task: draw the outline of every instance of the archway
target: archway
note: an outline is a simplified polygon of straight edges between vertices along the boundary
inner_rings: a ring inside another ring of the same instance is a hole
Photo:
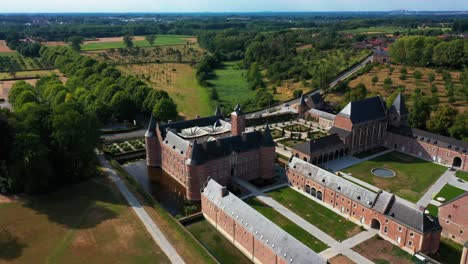
[[[307,158],[305,157],[304,156],[303,161],[306,161],[307,163]]]
[[[310,193],[310,186],[309,185],[305,185],[305,191],[308,193]]]
[[[340,157],[343,157],[344,155],[344,149],[341,149],[340,152]]]
[[[318,196],[317,195],[316,189],[314,188],[312,188],[310,194],[314,197]]]
[[[371,222],[371,228],[375,229],[380,230],[380,222],[376,219],[374,218]]]
[[[339,155],[339,151],[337,149],[334,156],[334,159],[338,159]]]
[[[462,164],[462,161],[460,157],[454,157],[452,166],[458,168],[460,168]]]
[[[323,192],[319,191],[318,190],[316,198],[320,200],[322,200],[322,193]]]

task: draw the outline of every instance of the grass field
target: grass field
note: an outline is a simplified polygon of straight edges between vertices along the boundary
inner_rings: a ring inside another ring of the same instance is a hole
[[[352,174],[352,176],[380,188],[394,193],[400,197],[412,202],[417,202],[418,200],[430,186],[433,183],[446,171],[445,167],[426,161],[395,151],[361,163],[343,170],[343,172]],[[375,168],[387,168],[392,170],[396,173],[395,177],[386,179],[375,176],[370,171]]]
[[[410,264],[414,263],[411,260],[412,256],[405,251],[385,240],[377,236],[376,236],[354,247],[353,250],[377,264],[389,264],[393,263],[404,264]]]
[[[15,73],[15,76],[11,75],[10,73],[4,72],[0,72],[0,80],[16,78],[34,78],[39,77],[50,76],[51,74],[58,73],[52,70],[36,70],[34,71],[20,71]]]
[[[326,249],[327,245],[322,242],[307,232],[273,209],[259,200],[255,198],[251,198],[244,201],[251,206],[285,231],[310,248],[316,252],[320,252]]]
[[[46,196],[28,197],[17,202],[0,204],[0,258],[0,262],[15,263],[146,263],[150,262],[165,263],[170,263],[166,256],[154,242],[136,216],[112,183],[103,178],[96,178],[86,182],[64,188],[58,192]]]
[[[408,28],[395,27],[387,26],[380,26],[378,27],[362,27],[354,29],[346,30],[342,31],[343,33],[356,34],[392,34],[395,32],[399,31],[399,32],[404,34],[404,33],[408,32]],[[432,30],[439,29],[445,31],[451,31],[451,29],[449,28],[428,28],[424,29],[411,29],[411,31],[424,30],[422,31],[428,30]]]
[[[193,36],[173,35],[157,35],[157,40],[156,38],[155,46],[170,45],[179,45],[186,44],[189,38],[193,38]],[[84,44],[82,47],[82,51],[98,50],[109,49],[114,48],[114,49],[126,47],[122,41],[112,41],[108,42],[102,41],[104,42],[96,42]],[[147,47],[151,46],[149,42],[145,40],[137,40],[133,42],[135,47]]]
[[[457,171],[455,175],[459,178],[463,180],[468,182],[468,173],[463,171]]]
[[[438,215],[438,207],[432,204],[430,204],[426,207],[426,211],[427,210],[429,211],[429,215],[437,217]]]
[[[206,220],[202,220],[194,223],[190,224],[186,227],[203,245],[217,260],[223,263],[230,264],[246,264],[253,263],[242,253],[229,241],[220,233]]]
[[[430,72],[434,73],[436,78],[433,83],[436,86],[437,90],[434,94],[438,97],[439,102],[436,107],[444,105],[450,105],[462,112],[468,109],[465,97],[461,92],[459,92],[461,85],[459,80],[460,72],[456,71],[450,71],[454,87],[454,97],[456,101],[453,103],[449,103],[445,83],[443,79],[442,74],[438,73],[433,69],[418,67],[407,67],[406,80],[400,80],[402,66],[392,65],[393,69],[393,73],[390,73],[390,68],[379,65],[372,69],[369,73],[364,74],[349,82],[349,87],[352,89],[361,83],[364,84],[368,92],[374,94],[387,98],[400,87],[404,87],[403,93],[405,96],[407,106],[411,106],[412,102],[410,98],[416,89],[420,89],[423,94],[430,99],[432,95],[431,86],[428,76]],[[325,100],[335,103],[341,102],[344,98],[342,94],[334,93],[330,93]],[[389,77],[392,81],[392,85],[385,90],[384,80]],[[413,74],[416,70],[422,72],[422,78],[418,80],[414,78]],[[374,77],[378,77],[378,81],[374,86],[372,80]]]
[[[177,105],[180,115],[189,118],[194,118],[197,114],[201,116],[207,116],[214,113],[214,108],[213,108],[209,98],[209,90],[200,86],[197,82],[195,76],[195,69],[190,66],[190,65],[178,63],[167,63],[163,64],[126,65],[122,65],[118,67],[122,72],[128,75],[133,75],[138,77],[143,81],[149,84],[151,88],[165,90],[173,98]]]
[[[233,106],[246,100],[251,99],[255,97],[255,91],[249,89],[247,81],[245,77],[246,71],[238,68],[237,63],[239,62],[225,62],[222,68],[215,70],[216,78],[211,80],[210,81],[215,87],[219,97],[220,101],[227,103],[227,105]]]
[[[465,191],[463,190],[448,184],[446,184],[442,189],[435,197],[436,198],[441,197],[445,198],[445,201],[448,201],[464,193]]]
[[[344,240],[361,232],[360,227],[329,209],[318,203],[289,188],[282,188],[266,193],[271,197],[301,217],[337,240]]]

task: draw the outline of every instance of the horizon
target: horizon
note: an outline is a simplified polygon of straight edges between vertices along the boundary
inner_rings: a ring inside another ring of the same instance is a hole
[[[1,14],[15,14],[70,13],[74,14],[87,13],[146,13],[150,14],[155,13],[210,13],[298,13],[321,12],[387,12],[403,10],[413,12],[464,12],[468,11],[468,1],[462,0],[448,0],[443,2],[436,0],[414,0],[410,1],[402,0],[395,0],[390,2],[384,1],[363,0],[358,3],[350,0],[317,0],[313,1],[303,0],[288,1],[284,0],[259,0],[254,2],[247,0],[230,1],[210,0],[175,0],[171,1],[153,0],[140,0],[136,2],[129,0],[115,0],[110,3],[110,0],[96,1],[92,0],[70,1],[45,0],[41,1],[31,0],[19,0],[2,3],[2,9]]]

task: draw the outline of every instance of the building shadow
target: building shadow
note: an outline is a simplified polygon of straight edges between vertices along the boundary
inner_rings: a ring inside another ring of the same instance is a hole
[[[19,242],[18,238],[13,236],[10,232],[6,230],[0,229],[0,261],[3,260],[10,261],[8,260],[13,260],[21,256],[24,248],[26,248],[26,245],[20,242]]]

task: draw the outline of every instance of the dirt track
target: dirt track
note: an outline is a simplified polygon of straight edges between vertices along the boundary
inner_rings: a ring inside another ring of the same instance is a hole
[[[9,48],[6,44],[4,40],[0,40],[0,52],[15,52]]]

